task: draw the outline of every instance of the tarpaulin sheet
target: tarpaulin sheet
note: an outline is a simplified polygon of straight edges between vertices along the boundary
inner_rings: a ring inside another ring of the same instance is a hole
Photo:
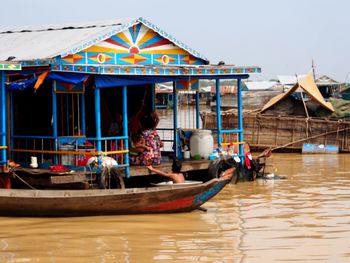
[[[16,82],[7,83],[5,84],[6,88],[10,91],[22,91],[29,88],[33,88],[38,78],[37,76],[36,76],[29,79],[16,81]]]
[[[96,75],[95,78],[95,84],[97,88],[108,88],[121,86],[140,85],[150,84],[157,83],[168,82],[176,80],[184,79],[188,79],[188,77],[163,77],[155,76],[157,77],[149,76],[114,76],[100,75]]]
[[[266,110],[285,98],[290,95],[298,89],[300,88],[323,107],[333,112],[334,112],[334,109],[331,103],[325,101],[322,95],[317,87],[311,74],[307,74],[309,75],[306,75],[297,82],[291,89],[284,93],[278,95],[272,98],[265,104],[261,110],[261,112],[265,111]]]
[[[142,85],[148,84],[169,82],[182,80],[201,79],[214,79],[218,78],[223,79],[230,79],[245,78],[249,77],[244,75],[240,76],[230,75],[222,76],[212,76],[208,75],[196,76],[129,76],[94,75],[95,82],[96,88],[109,88],[121,86]],[[86,80],[90,75],[81,73],[59,72],[49,72],[45,80],[54,80],[63,82],[71,84],[77,84],[82,82]],[[11,86],[11,90],[22,90],[33,86],[38,78],[37,76],[34,77],[25,81],[24,80],[25,84]],[[8,87],[14,83],[12,83],[6,86]]]
[[[47,75],[46,80],[54,80],[63,82],[71,84],[76,84],[80,83],[84,81],[88,78],[88,74],[82,74],[72,73],[62,72],[56,73],[58,72],[51,72]],[[24,90],[28,88],[33,88],[35,84],[38,79],[38,76],[33,76],[32,78],[24,80],[21,80],[9,83],[6,83],[6,86],[9,91],[20,91]]]
[[[233,75],[231,76],[212,76],[208,75],[192,76],[121,76],[99,75],[95,75],[95,84],[97,88],[108,88],[121,86],[140,85],[169,82],[181,80],[202,79],[214,79],[218,78],[223,79],[232,79],[243,78],[247,76],[242,76],[238,77]]]
[[[88,75],[86,74],[73,73],[65,72],[50,72],[47,77],[47,79],[51,80],[55,80],[64,82],[72,84],[77,84],[84,81],[88,78]]]

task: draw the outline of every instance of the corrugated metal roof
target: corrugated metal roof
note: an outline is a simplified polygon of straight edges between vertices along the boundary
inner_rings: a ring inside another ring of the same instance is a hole
[[[104,40],[117,33],[123,31],[133,25],[141,22],[163,36],[189,52],[191,54],[202,59],[208,60],[197,52],[165,32],[158,27],[154,25],[142,18],[136,19],[122,19],[94,22],[77,22],[54,25],[8,27],[0,27],[0,61],[6,61],[10,57],[14,57],[13,61],[23,61],[32,60],[49,59],[59,55],[64,56],[76,53],[97,43]]]
[[[338,82],[331,78],[326,75],[320,75],[322,76],[317,76],[315,81],[317,86],[335,86],[340,85],[342,84]]]
[[[277,76],[279,81],[282,85],[293,85],[298,82],[296,80],[301,79],[307,76],[308,75],[303,74],[300,74],[296,75],[282,75]],[[338,82],[325,75],[317,75],[315,80],[315,84],[316,82],[317,86],[321,86],[325,85],[327,86],[334,85],[338,85],[342,84]]]
[[[276,81],[244,81],[244,83],[246,86],[248,90],[254,91],[268,90],[273,88],[277,83]]]
[[[301,79],[305,77],[307,75],[303,74],[300,74],[296,75],[278,75],[277,77],[279,81],[282,85],[293,85],[297,83],[298,79]]]
[[[63,55],[69,51],[84,46],[85,48],[103,40],[137,22],[135,19],[119,19],[121,20],[116,20],[92,23],[74,23],[59,25],[33,26],[9,27],[0,28],[0,60],[4,61],[11,57],[16,57],[12,60],[17,61],[43,59],[53,58],[58,55]]]

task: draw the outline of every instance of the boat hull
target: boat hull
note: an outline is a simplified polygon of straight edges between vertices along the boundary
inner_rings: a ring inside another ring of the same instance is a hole
[[[222,178],[220,179],[213,179],[203,184],[184,186],[169,186],[142,188],[118,189],[113,189],[107,190],[103,189],[79,190],[31,190],[9,189],[0,189],[0,215],[5,216],[39,216],[43,217],[74,216],[109,215],[126,214],[163,213],[185,212],[195,210],[218,193],[231,180]]]

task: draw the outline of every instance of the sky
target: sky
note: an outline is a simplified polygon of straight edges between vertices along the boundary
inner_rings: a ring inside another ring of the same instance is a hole
[[[111,0],[17,0],[15,1],[2,1],[0,12],[0,26],[51,24],[81,21],[93,21],[123,18],[134,18],[143,17],[208,58],[213,65],[223,60],[226,64],[241,66],[258,66],[262,67],[262,73],[251,78],[258,80],[265,80],[276,79],[278,75],[287,75],[304,74],[312,71],[312,60],[315,66],[315,73],[320,75],[324,74],[340,82],[350,82],[350,0],[203,0],[177,0],[173,1],[159,0],[131,0],[127,1]]]

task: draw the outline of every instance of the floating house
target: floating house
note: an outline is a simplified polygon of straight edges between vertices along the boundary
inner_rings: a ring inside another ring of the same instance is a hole
[[[220,90],[220,79],[235,79],[237,83],[238,111],[242,110],[241,94],[242,80],[248,78],[250,74],[260,73],[261,69],[256,66],[211,65],[208,59],[192,48],[143,18],[84,23],[71,23],[60,25],[29,26],[0,28],[0,97],[1,101],[0,132],[0,166],[2,171],[6,170],[9,160],[14,160],[24,165],[29,163],[32,157],[36,157],[40,166],[46,163],[71,166],[85,166],[87,157],[96,156],[109,156],[118,160],[118,167],[124,169],[126,177],[142,172],[130,169],[128,144],[132,118],[141,111],[155,111],[155,83],[173,82],[172,94],[174,117],[172,132],[173,154],[177,156],[179,147],[177,115],[177,93],[182,90],[193,90],[196,95],[196,129],[200,129],[199,105],[198,80],[203,79],[216,80],[216,90]],[[218,147],[223,143],[222,134],[231,133],[237,134],[236,144],[243,143],[243,129],[242,114],[238,114],[238,129],[222,129],[219,116],[217,128],[213,130]],[[109,133],[109,127],[117,113],[122,116],[122,126],[116,134]],[[217,92],[217,112],[220,112],[220,92]],[[147,168],[142,171],[147,175]],[[243,147],[239,147],[242,155]]]
[[[264,149],[269,147],[274,150],[293,151],[302,151],[303,145],[307,143],[313,145],[335,145],[340,152],[350,153],[350,144],[349,137],[350,123],[348,119],[343,117],[339,118],[332,118],[331,115],[335,110],[332,103],[324,99],[321,92],[316,85],[312,75],[308,74],[298,80],[293,87],[284,92],[279,94],[272,98],[263,106],[258,110],[244,112],[244,137],[253,149],[258,150]],[[232,110],[221,113],[222,125],[226,129],[233,129],[238,126],[237,119],[237,111]],[[216,115],[212,113],[202,113],[203,126],[208,129],[216,126]],[[307,94],[309,100],[296,100],[293,95],[297,92]],[[315,114],[324,113],[326,117],[320,117]],[[289,84],[289,79],[284,82]]]

